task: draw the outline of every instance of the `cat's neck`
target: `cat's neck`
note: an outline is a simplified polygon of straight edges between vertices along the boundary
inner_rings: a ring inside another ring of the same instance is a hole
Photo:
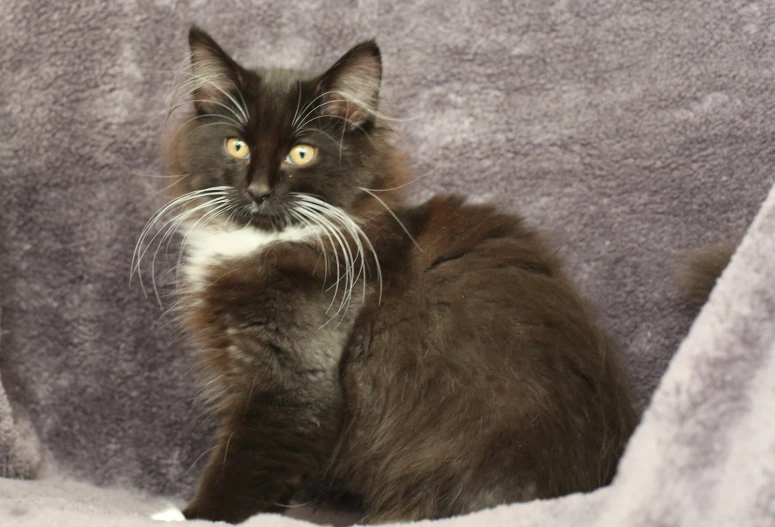
[[[203,287],[207,272],[211,267],[228,261],[255,256],[272,243],[295,242],[313,239],[319,235],[318,229],[311,227],[292,226],[278,232],[268,232],[249,226],[239,228],[216,226],[207,226],[202,228],[195,229],[184,239],[186,258],[183,267],[184,275],[189,286],[197,288]]]

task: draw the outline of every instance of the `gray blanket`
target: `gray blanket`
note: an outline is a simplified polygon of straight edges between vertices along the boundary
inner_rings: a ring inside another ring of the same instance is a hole
[[[640,407],[647,410],[612,486],[590,495],[505,507],[451,523],[507,521],[511,525],[692,525],[774,525],[775,426],[773,422],[775,363],[775,240],[775,199],[770,199],[683,347],[670,363],[695,314],[674,288],[671,269],[682,250],[744,233],[773,182],[775,127],[772,88],[775,84],[775,4],[701,0],[636,2],[563,0],[340,2],[73,2],[0,0],[0,477],[46,477],[34,483],[0,478],[0,525],[48,525],[54,512],[74,525],[145,525],[141,517],[167,498],[178,504],[192,492],[211,425],[193,401],[189,359],[172,320],[159,305],[128,280],[132,250],[142,226],[161,203],[156,192],[164,186],[157,151],[161,119],[147,122],[162,109],[176,67],[185,53],[187,23],[200,23],[243,63],[282,66],[323,67],[360,39],[376,36],[383,51],[385,108],[409,120],[398,125],[416,166],[418,197],[454,190],[522,214],[551,238],[624,353]]]

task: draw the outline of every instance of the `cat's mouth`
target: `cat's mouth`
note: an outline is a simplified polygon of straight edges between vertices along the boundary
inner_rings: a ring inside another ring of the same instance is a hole
[[[264,200],[261,204],[251,200],[251,201],[238,208],[232,219],[243,226],[251,226],[258,229],[270,232],[276,232],[281,231],[295,223],[287,205],[271,200]]]

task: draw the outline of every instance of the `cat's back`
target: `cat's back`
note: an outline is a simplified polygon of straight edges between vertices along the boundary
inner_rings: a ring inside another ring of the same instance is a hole
[[[561,261],[536,231],[528,226],[520,217],[500,211],[492,205],[470,204],[458,195],[437,196],[421,205],[403,212],[403,218],[415,242],[405,244],[399,266],[388,269],[391,285],[381,306],[374,311],[373,321],[391,326],[402,321],[416,330],[416,337],[424,342],[433,339],[453,338],[452,342],[440,341],[434,344],[449,355],[458,351],[466,357],[492,356],[495,351],[524,358],[536,350],[518,345],[523,340],[539,346],[551,333],[551,347],[563,349],[562,343],[572,348],[582,347],[599,348],[607,344],[588,307],[562,269]]]
[[[369,473],[363,466],[377,467],[383,489],[375,489],[372,499],[385,499],[385,479],[392,480],[391,500],[428,502],[430,516],[460,513],[498,504],[592,489],[610,480],[623,441],[634,421],[626,392],[607,341],[583,300],[563,273],[559,261],[537,235],[517,217],[499,212],[493,206],[465,204],[463,198],[443,195],[399,215],[417,244],[406,244],[401,266],[387,269],[388,283],[381,305],[368,307],[356,324],[343,372],[343,385],[351,402],[348,473]]]

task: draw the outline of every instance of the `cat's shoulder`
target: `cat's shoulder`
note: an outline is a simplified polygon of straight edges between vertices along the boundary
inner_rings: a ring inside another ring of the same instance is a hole
[[[417,244],[424,254],[423,260],[429,262],[432,269],[434,262],[458,259],[463,255],[477,255],[492,261],[493,265],[499,264],[503,259],[511,260],[516,259],[526,262],[539,262],[541,267],[555,267],[556,263],[552,253],[538,232],[529,226],[521,216],[501,210],[495,204],[479,203],[471,203],[465,197],[453,194],[435,196],[412,210],[417,234],[416,238]]]
[[[422,223],[422,230],[426,236],[440,236],[446,239],[467,240],[472,241],[490,238],[503,238],[532,236],[533,232],[525,223],[521,216],[501,210],[496,205],[487,203],[473,203],[463,196],[458,194],[446,194],[435,196],[415,208],[410,214],[415,215],[415,220]]]

